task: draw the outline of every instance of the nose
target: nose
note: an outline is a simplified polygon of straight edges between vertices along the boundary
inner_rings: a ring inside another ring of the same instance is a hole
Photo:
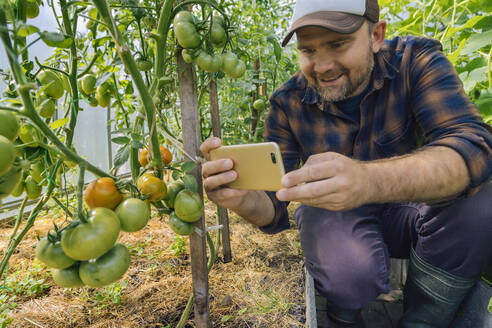
[[[331,56],[323,55],[325,56],[317,56],[317,57],[314,62],[313,71],[317,74],[323,74],[332,70],[336,67],[335,63],[335,59]]]

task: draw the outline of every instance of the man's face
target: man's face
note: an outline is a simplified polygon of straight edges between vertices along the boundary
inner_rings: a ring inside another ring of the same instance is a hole
[[[367,23],[364,23],[359,30],[351,34],[342,34],[318,27],[304,27],[297,31],[297,36],[300,66],[310,86],[314,88],[325,100],[330,102],[343,100],[359,93],[366,87],[374,64],[372,42]]]

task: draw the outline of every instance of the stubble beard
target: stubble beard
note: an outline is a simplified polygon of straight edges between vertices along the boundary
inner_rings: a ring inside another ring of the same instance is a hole
[[[309,87],[313,89],[327,102],[335,102],[344,100],[352,96],[354,92],[370,78],[374,65],[374,59],[371,52],[369,56],[367,56],[366,64],[361,66],[361,69],[356,70],[353,78],[351,79],[347,68],[343,67],[339,70],[342,74],[343,83],[341,86],[325,87],[320,86],[318,82],[318,78],[314,72],[308,80]]]

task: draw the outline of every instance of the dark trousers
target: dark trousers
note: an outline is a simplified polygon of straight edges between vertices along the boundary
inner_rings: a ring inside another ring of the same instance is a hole
[[[412,245],[419,257],[428,263],[458,277],[477,279],[488,261],[492,259],[492,183],[488,183],[476,194],[471,197],[457,199],[449,204],[428,205],[421,203],[409,203],[366,205],[349,211],[337,212],[301,205],[297,209],[294,216],[299,232],[307,269],[314,278],[315,286],[321,294],[339,307],[347,309],[359,309],[382,293],[389,292],[390,257],[408,259]]]

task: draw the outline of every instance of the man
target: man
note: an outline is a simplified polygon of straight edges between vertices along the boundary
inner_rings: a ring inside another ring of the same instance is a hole
[[[359,327],[360,309],[379,295],[389,291],[389,257],[410,258],[409,274],[404,291],[404,312],[400,327],[449,327],[459,305],[478,279],[485,265],[492,257],[492,185],[489,181],[492,174],[492,128],[483,122],[476,108],[464,93],[456,72],[443,53],[437,40],[409,37],[385,41],[386,22],[379,20],[378,0],[297,0],[290,30],[282,44],[287,44],[294,33],[297,37],[300,71],[272,95],[270,109],[265,124],[265,140],[279,143],[287,173],[282,180],[283,188],[278,193],[229,189],[223,186],[237,178],[231,160],[210,161],[203,165],[204,186],[210,200],[221,206],[232,210],[267,233],[276,233],[289,227],[286,206],[290,200],[302,203],[294,214],[308,270],[314,278],[316,288],[328,301],[328,311],[333,326]],[[209,161],[209,150],[220,146],[221,140],[212,137],[202,144],[201,151]]]

